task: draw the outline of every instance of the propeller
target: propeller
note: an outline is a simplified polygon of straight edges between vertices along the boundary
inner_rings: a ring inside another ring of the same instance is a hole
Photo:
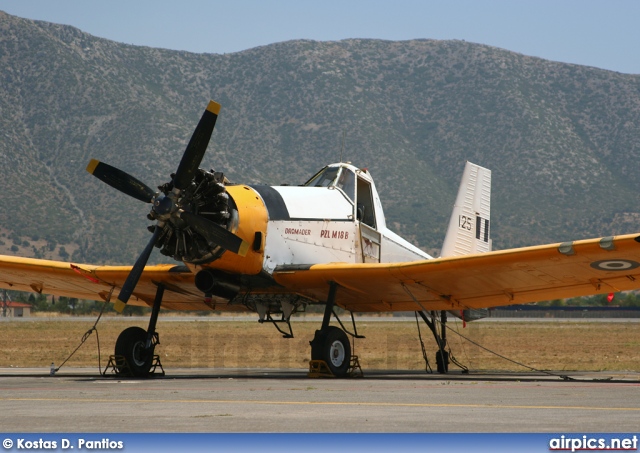
[[[153,228],[153,234],[148,243],[137,259],[122,287],[115,304],[115,310],[121,313],[135,289],[154,247],[165,240],[165,246],[162,251],[167,255],[168,243],[174,251],[174,258],[186,261],[183,255],[208,260],[215,259],[218,255],[212,251],[221,249],[245,256],[249,247],[248,243],[225,227],[228,217],[228,196],[224,193],[224,187],[215,173],[205,172],[199,168],[211,137],[221,106],[214,101],[210,101],[197,126],[184,152],[172,182],[159,187],[162,192],[158,194],[141,181],[123,171],[105,163],[92,159],[87,167],[87,171],[102,181],[123,193],[141,201],[153,204],[148,217],[158,221]],[[206,203],[220,210],[215,218],[224,224],[215,222],[197,213]],[[193,239],[193,243],[188,245],[185,232],[193,231],[203,239]],[[203,185],[210,195],[203,197],[197,193]],[[182,237],[182,242],[174,237]],[[204,202],[200,198],[208,198]],[[174,242],[170,243],[172,236]]]
[[[161,228],[156,225],[153,235],[145,248],[136,261],[125,281],[114,305],[115,310],[119,313],[122,313],[141,276],[155,244],[161,232]]]
[[[182,190],[193,180],[194,175],[200,164],[203,158],[215,125],[221,106],[214,101],[210,101],[197,126],[184,153],[173,181],[176,188]]]
[[[102,181],[120,191],[134,198],[150,204],[155,196],[155,192],[142,182],[125,172],[105,163],[92,158],[86,169],[90,173]]]

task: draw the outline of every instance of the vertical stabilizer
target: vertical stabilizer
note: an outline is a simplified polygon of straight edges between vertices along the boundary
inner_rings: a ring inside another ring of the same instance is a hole
[[[490,205],[491,183],[491,171],[467,161],[465,168],[440,256],[445,257],[486,252],[491,250],[490,227]]]

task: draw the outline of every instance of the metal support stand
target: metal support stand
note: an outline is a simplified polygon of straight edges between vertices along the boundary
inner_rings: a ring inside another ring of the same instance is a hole
[[[289,339],[290,338],[294,338],[291,325],[289,320],[283,318],[279,320],[272,318],[271,314],[267,312],[265,321],[258,321],[261,322],[271,322],[278,331],[282,334],[283,338]],[[280,328],[279,323],[285,323],[287,326],[289,331],[288,332]]]
[[[330,370],[325,361],[321,360],[311,360],[309,363],[309,371],[307,376],[310,378],[332,378],[336,377]],[[352,378],[360,377],[364,377],[362,369],[360,365],[358,356],[352,356],[351,358],[349,370],[346,376]]]
[[[349,312],[351,313],[351,318],[354,332],[353,333],[348,331],[340,319],[335,311],[336,310],[333,310],[333,314],[336,319],[345,333],[346,333],[357,339],[363,339],[367,337],[357,334],[357,330],[354,317],[353,312]]]
[[[107,364],[101,376],[106,376],[110,370],[112,374],[120,376],[134,376],[125,357],[118,355],[111,355]],[[165,372],[162,366],[158,355],[154,355],[149,373],[150,377],[155,375],[164,376]],[[159,368],[160,370],[157,374],[156,370]]]

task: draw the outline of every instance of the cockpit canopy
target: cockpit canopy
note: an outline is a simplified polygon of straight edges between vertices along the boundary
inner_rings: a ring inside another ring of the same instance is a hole
[[[355,213],[354,218],[375,229],[378,224],[376,221],[376,211],[371,179],[366,170],[361,170],[348,163],[339,163],[326,166],[305,183],[304,186],[311,187],[323,187],[340,189],[353,205]],[[382,210],[379,206],[379,215],[382,216]]]
[[[354,171],[350,168],[346,166],[326,166],[303,185],[313,187],[336,187],[342,189],[345,194],[355,203],[355,183],[356,179]]]

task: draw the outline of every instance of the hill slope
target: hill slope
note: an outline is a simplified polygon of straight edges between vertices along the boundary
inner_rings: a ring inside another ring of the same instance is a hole
[[[148,239],[145,220],[148,207],[127,198],[91,177],[84,169],[92,156],[116,166],[155,186],[168,181],[209,98],[219,101],[223,107],[203,166],[223,171],[232,181],[299,184],[324,165],[340,159],[343,132],[345,137],[344,159],[370,169],[381,194],[390,226],[432,253],[440,247],[465,159],[493,169],[493,227],[494,249],[640,231],[640,131],[640,77],[543,60],[487,46],[457,41],[406,41],[348,40],[337,42],[291,41],[224,55],[200,54],[132,46],[93,37],[71,27],[17,18],[0,12],[0,161],[5,171],[0,221],[0,252],[99,262],[131,262]]]

